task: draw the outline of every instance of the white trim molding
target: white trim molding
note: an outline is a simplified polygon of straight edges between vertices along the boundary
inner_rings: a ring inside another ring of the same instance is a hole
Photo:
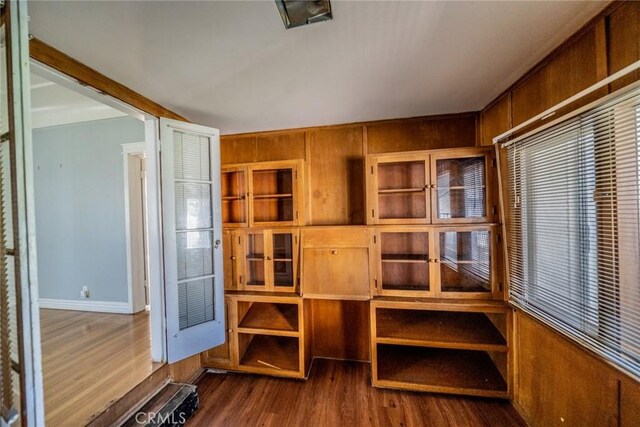
[[[51,299],[47,299],[39,298],[39,307],[46,309],[57,309],[66,310],[85,311],[106,313],[131,314],[128,302],[90,301],[92,300],[73,300]]]

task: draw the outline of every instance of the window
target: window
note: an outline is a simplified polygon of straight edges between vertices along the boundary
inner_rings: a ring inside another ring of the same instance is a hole
[[[608,99],[601,105],[549,128],[506,144],[503,151],[507,157],[508,186],[505,201],[508,214],[507,227],[510,299],[514,304],[626,370],[638,375],[640,371],[640,208],[640,89],[636,89]]]

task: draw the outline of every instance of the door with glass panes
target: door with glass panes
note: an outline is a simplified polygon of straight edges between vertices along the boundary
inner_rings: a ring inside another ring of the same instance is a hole
[[[297,270],[299,246],[298,229],[272,229],[268,230],[248,230],[243,233],[244,242],[242,243],[243,253],[242,260],[244,264],[239,279],[239,288],[243,290],[254,291],[287,292],[295,292],[297,287]]]
[[[162,196],[167,342],[167,357],[169,363],[177,361],[223,343],[225,338],[224,283],[222,251],[221,195],[219,148],[219,130],[167,119],[160,119],[162,182]]]

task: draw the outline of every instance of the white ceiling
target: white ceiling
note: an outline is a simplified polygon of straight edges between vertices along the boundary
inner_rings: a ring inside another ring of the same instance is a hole
[[[32,128],[38,128],[66,124],[97,120],[123,116],[126,114],[78,93],[72,90],[54,83],[31,73],[31,100],[32,106],[31,110]]]
[[[32,34],[101,72],[195,122],[216,127],[224,133],[231,133],[479,110],[605,6],[606,2],[577,1],[557,2],[474,2],[332,1],[334,20],[285,31],[274,1],[225,1],[191,2],[179,1],[61,2],[55,1],[29,2]]]

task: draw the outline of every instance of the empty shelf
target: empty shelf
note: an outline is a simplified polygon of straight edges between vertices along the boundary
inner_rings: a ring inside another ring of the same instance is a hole
[[[286,304],[257,302],[253,302],[244,316],[239,322],[239,328],[251,329],[269,331],[277,331],[298,332],[298,306],[295,304]]]
[[[265,369],[273,369],[285,371],[299,371],[299,347],[297,338],[269,336],[263,335],[254,335],[245,352],[240,361],[240,365],[250,367]]]
[[[377,342],[391,344],[407,344],[421,346],[461,349],[471,349],[491,351],[507,351],[507,345],[506,340],[485,314],[481,313],[388,309],[377,308],[376,313]]]
[[[377,359],[378,381],[386,382],[385,386],[418,390],[448,393],[460,393],[473,395],[499,397],[507,397],[507,384],[487,353],[479,351],[441,349],[435,348],[411,347],[384,345],[378,344],[377,349]]]

